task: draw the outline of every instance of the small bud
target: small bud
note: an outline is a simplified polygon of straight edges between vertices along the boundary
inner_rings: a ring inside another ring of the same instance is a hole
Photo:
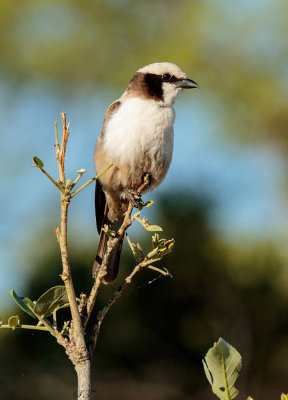
[[[88,171],[84,169],[79,169],[81,170],[77,170],[76,172],[81,175],[82,175]]]

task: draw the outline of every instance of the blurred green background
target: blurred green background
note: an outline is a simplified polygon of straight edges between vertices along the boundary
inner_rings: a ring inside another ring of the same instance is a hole
[[[38,155],[54,177],[58,171],[54,156],[54,122],[64,110],[72,125],[68,148],[67,173],[73,180],[77,169],[87,168],[89,177],[94,175],[93,150],[107,108],[124,90],[137,69],[154,61],[176,62],[202,89],[183,94],[176,105],[175,142],[174,158],[165,183],[155,192],[145,196],[145,200],[154,199],[155,205],[144,212],[151,222],[163,226],[165,238],[175,237],[175,250],[162,262],[173,274],[173,279],[161,278],[149,283],[156,275],[150,271],[142,271],[104,321],[93,364],[93,399],[213,399],[200,362],[210,346],[221,336],[239,350],[243,357],[243,367],[239,380],[240,398],[279,398],[282,392],[287,392],[288,321],[287,204],[288,48],[288,5],[286,0],[193,1],[151,0],[62,1],[2,0],[0,6],[0,165],[1,189],[0,264],[0,309],[3,322],[12,314],[19,313],[22,322],[30,320],[15,308],[7,292],[12,286],[18,294],[36,299],[50,286],[60,284],[60,256],[53,229],[59,222],[59,198],[55,188],[31,165],[33,156]],[[1,399],[72,399],[76,389],[76,377],[70,362],[53,338],[43,333],[1,330],[0,335],[0,371]],[[93,187],[73,199],[70,210],[69,231],[71,261],[77,292],[88,291],[91,286],[91,270],[97,242],[93,203]],[[104,304],[134,264],[127,247],[122,258],[121,273],[116,283],[101,290],[98,307]],[[135,227],[130,235],[148,250],[152,238],[140,227]]]

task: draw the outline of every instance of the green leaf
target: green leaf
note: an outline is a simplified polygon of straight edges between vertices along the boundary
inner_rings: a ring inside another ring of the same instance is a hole
[[[8,319],[8,323],[9,327],[13,328],[11,329],[15,329],[15,328],[20,326],[20,320],[18,314],[17,316],[13,316]]]
[[[159,231],[163,231],[163,230],[160,226],[154,225],[150,225],[147,219],[144,216],[141,220],[139,217],[135,217],[136,220],[148,231],[154,231],[152,232]]]
[[[47,317],[53,313],[56,310],[65,305],[69,303],[67,294],[65,286],[59,285],[51,288],[42,295],[37,301],[34,309],[36,314],[43,317]]]
[[[155,233],[156,234],[152,236],[152,243],[154,248],[156,248],[159,240],[159,234]]]
[[[31,316],[31,317],[36,318],[32,311],[31,311],[27,305],[27,304],[31,305],[31,303],[34,310],[34,304],[29,298],[25,297],[25,298],[18,296],[14,290],[13,289],[8,292],[21,309]]]
[[[139,258],[136,251],[136,244],[131,241],[129,236],[128,235],[126,231],[126,238],[132,252],[134,256],[137,261],[139,260]]]
[[[31,310],[31,307],[33,311],[35,307],[35,304],[32,300],[27,297],[26,297],[23,299],[27,305],[27,307],[28,305]]]
[[[241,360],[241,356],[237,350],[223,339],[219,338],[218,342],[214,343],[213,347],[209,349],[203,361],[202,360],[206,376],[212,387],[212,391],[222,400],[228,400],[233,399],[238,395],[238,391],[235,387],[234,384],[238,376],[242,366]]]
[[[36,156],[34,157],[32,158],[34,159],[32,159],[35,164],[41,168],[45,167],[44,166],[44,164],[42,160]]]
[[[144,207],[149,207],[155,202],[152,200],[150,200],[146,202],[143,206]]]

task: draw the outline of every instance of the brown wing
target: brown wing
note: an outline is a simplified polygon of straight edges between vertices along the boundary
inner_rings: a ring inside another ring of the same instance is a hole
[[[105,194],[103,190],[101,185],[100,180],[96,180],[95,193],[95,207],[96,223],[98,232],[100,235],[101,228],[102,226],[104,213],[106,202]],[[102,130],[98,140],[98,145],[101,143],[105,134],[105,127],[108,121],[114,113],[118,110],[121,105],[121,101],[117,100],[110,105],[105,115]],[[96,159],[97,157],[97,147],[96,145],[95,158]],[[102,171],[96,171],[98,173]]]
[[[100,235],[101,228],[103,221],[104,212],[106,203],[105,194],[103,191],[102,186],[99,180],[96,180],[95,195],[95,207],[96,223],[98,232]],[[105,127],[108,121],[111,117],[119,108],[121,104],[122,103],[118,100],[117,100],[110,105],[105,115],[102,130],[99,138],[98,141],[101,142],[105,133]],[[97,148],[96,146],[95,158],[97,158]],[[101,172],[102,171],[97,171],[97,173]]]
[[[97,252],[93,267],[93,276],[95,277],[101,266],[104,254],[105,254],[107,247],[108,236],[106,234],[101,228],[106,224],[111,227],[111,222],[108,218],[108,207],[106,203],[105,193],[104,192],[100,180],[97,179],[95,189],[95,209],[97,230],[100,235]],[[118,273],[121,250],[122,251],[123,237],[111,254],[107,266],[107,273],[104,278],[104,282],[107,283],[111,282],[116,278]],[[118,110],[121,105],[121,101],[117,100],[111,104],[107,111],[105,115],[104,121],[101,133],[98,141],[102,141],[105,134],[105,127],[108,121],[114,113]],[[119,225],[111,228],[115,228],[116,232],[119,228]],[[96,147],[95,158],[97,157],[97,149]]]
[[[108,121],[114,113],[118,110],[121,105],[121,101],[120,100],[116,100],[111,104],[106,112],[104,119],[102,130],[100,136],[101,139],[105,133],[105,125],[106,125]]]

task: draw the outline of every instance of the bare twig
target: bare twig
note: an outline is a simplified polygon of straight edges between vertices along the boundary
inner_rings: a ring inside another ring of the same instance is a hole
[[[6,324],[2,324],[1,326],[0,324],[0,328],[11,329],[13,330],[18,328],[27,329],[38,330],[45,331],[51,333],[47,327],[43,326],[33,325],[19,324],[18,326],[12,327],[11,326]]]
[[[92,346],[93,350],[95,349],[100,330],[103,321],[105,317],[114,303],[119,299],[123,292],[126,288],[131,282],[133,277],[142,269],[147,268],[152,269],[160,273],[164,276],[172,276],[168,270],[162,270],[150,265],[159,259],[150,258],[149,253],[147,256],[143,255],[142,261],[139,261],[130,274],[126,277],[124,281],[111,297],[103,309],[99,313],[97,317],[97,321],[94,327],[92,338]],[[142,248],[141,251],[142,253]]]
[[[71,198],[72,198],[82,190],[88,186],[90,184],[97,179],[103,174],[110,168],[112,167],[113,163],[110,163],[106,168],[97,175],[94,177],[88,180],[87,182],[74,192],[71,193]]]
[[[60,161],[61,171],[62,179],[60,178],[64,185],[65,181],[65,169],[64,167],[66,150],[68,139],[70,132],[69,127],[70,129],[70,121],[66,127],[66,115],[63,111],[60,115],[60,116],[62,120],[62,140],[60,152]]]
[[[59,144],[58,129],[57,122],[56,120],[54,124],[55,132],[55,146],[56,150],[58,148],[59,150]]]
[[[147,259],[145,258],[135,266],[132,272],[126,277],[124,281],[121,285],[114,293],[109,300],[105,306],[99,313],[97,317],[97,322],[95,325],[93,334],[92,339],[92,346],[93,350],[95,349],[100,330],[103,321],[105,317],[114,303],[115,303],[122,294],[126,287],[131,283],[132,279],[135,275],[137,273],[143,268],[147,266],[146,265]]]
[[[43,167],[35,162],[35,156],[33,159],[34,164],[31,166],[39,168],[50,181],[62,192],[63,192],[63,189],[51,176]]]

